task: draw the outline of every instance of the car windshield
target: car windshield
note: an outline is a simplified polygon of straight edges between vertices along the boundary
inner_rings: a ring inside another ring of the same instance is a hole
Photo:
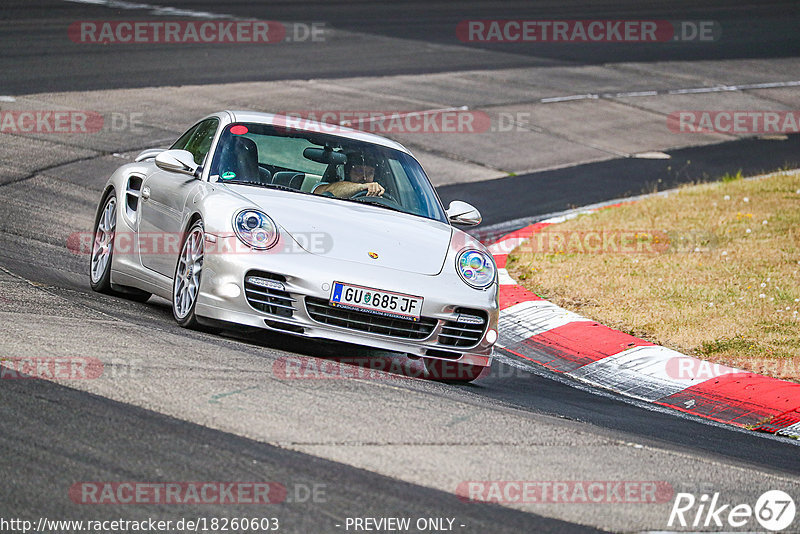
[[[352,201],[368,203],[376,206],[445,222],[447,218],[430,182],[418,162],[406,153],[378,145],[322,133],[293,130],[289,128],[255,123],[236,123],[227,126],[221,136],[209,170],[211,178],[220,182],[258,187],[271,187],[328,197],[333,201]],[[367,187],[366,182],[376,182],[379,186]]]

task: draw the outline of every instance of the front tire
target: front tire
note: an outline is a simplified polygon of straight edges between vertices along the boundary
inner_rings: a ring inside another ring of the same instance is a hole
[[[195,311],[199,293],[204,254],[204,232],[202,220],[198,220],[190,228],[183,241],[173,280],[172,305],[173,315],[177,323],[183,328],[196,328],[198,323]]]
[[[118,286],[114,287],[111,283],[111,270],[117,218],[116,210],[117,202],[115,192],[112,188],[106,195],[101,203],[102,208],[98,212],[95,222],[93,241],[89,270],[91,287],[95,291],[118,296],[139,302],[146,302],[152,294],[138,289]]]

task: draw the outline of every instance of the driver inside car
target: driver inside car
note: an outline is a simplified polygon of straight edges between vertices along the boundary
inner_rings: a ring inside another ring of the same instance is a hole
[[[376,162],[363,154],[349,154],[344,169],[346,180],[329,183],[320,183],[312,192],[316,194],[322,194],[329,193],[338,198],[350,198],[362,191],[366,191],[366,196],[383,196],[385,189],[381,184],[375,181]]]

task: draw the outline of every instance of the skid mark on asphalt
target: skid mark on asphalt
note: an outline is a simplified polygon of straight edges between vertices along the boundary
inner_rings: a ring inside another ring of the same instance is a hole
[[[239,389],[228,392],[212,395],[211,399],[209,400],[209,404],[222,404],[221,400],[229,397],[243,393],[250,390],[258,389],[260,386],[253,386],[245,388]]]
[[[429,441],[415,442],[386,440],[388,441],[321,441],[314,442],[292,441],[278,441],[271,444],[281,447],[291,447],[295,446],[302,447],[411,447],[415,448],[428,447],[479,447],[502,446],[525,447],[563,447],[570,444],[564,440],[544,441],[533,441],[529,442],[512,440],[474,441]],[[581,444],[582,447],[595,449],[602,448],[608,448],[613,449],[627,444],[622,441],[597,441],[586,444]]]
[[[444,425],[444,426],[448,427],[456,425],[460,423],[468,421],[474,418],[475,414],[469,414],[471,415],[467,415],[456,417],[454,417],[451,421]]]

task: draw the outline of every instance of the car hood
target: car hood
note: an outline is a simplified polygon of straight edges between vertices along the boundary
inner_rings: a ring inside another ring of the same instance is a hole
[[[293,237],[297,244],[310,253],[334,259],[428,275],[437,275],[441,270],[449,249],[453,230],[451,226],[442,222],[397,212],[363,203],[332,199],[318,196],[242,186],[231,186],[273,218],[275,222]]]

